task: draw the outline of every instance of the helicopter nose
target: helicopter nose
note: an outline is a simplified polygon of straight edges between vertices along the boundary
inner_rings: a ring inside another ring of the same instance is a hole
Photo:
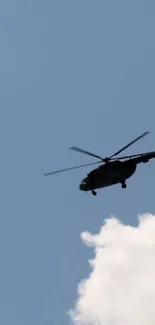
[[[79,188],[80,190],[84,190],[84,185],[81,183],[80,182]]]
[[[83,179],[79,186],[79,189],[83,191],[86,191],[87,184],[87,180],[85,179]]]

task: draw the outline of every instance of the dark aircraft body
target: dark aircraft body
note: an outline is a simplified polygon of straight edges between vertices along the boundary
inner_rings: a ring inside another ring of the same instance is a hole
[[[119,182],[122,186],[122,188],[126,188],[126,180],[132,176],[135,172],[137,167],[137,164],[144,163],[148,162],[150,159],[155,158],[155,152],[150,153],[142,154],[142,156],[134,158],[132,158],[129,160],[121,161],[117,160],[113,162],[109,162],[106,166],[106,164],[100,166],[89,173],[87,177],[83,179],[79,187],[81,191],[92,191],[94,195],[96,194],[94,190],[107,187],[112,185],[119,184]]]
[[[91,191],[93,195],[97,194],[95,190],[111,186],[117,184],[121,184],[122,188],[126,188],[126,180],[132,176],[135,172],[138,164],[143,163],[147,163],[150,159],[155,158],[155,151],[138,154],[122,157],[116,159],[112,157],[119,155],[118,154],[149,133],[150,132],[146,132],[115,153],[110,157],[103,158],[99,156],[87,151],[77,147],[71,147],[70,149],[92,156],[96,158],[100,159],[100,161],[73,167],[44,174],[46,176],[64,171],[71,170],[90,165],[102,163],[99,167],[91,171],[82,181],[79,186],[79,189],[86,192]]]
[[[88,191],[92,190],[106,187],[110,186],[114,184],[120,183],[124,184],[124,181],[133,175],[136,169],[136,164],[134,163],[115,161],[117,162],[112,162],[106,165],[101,166],[97,168],[88,174],[88,176],[82,180],[82,181],[79,188],[84,191]]]

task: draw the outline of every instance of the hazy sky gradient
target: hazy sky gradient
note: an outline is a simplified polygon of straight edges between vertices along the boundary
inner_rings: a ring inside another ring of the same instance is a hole
[[[43,172],[92,161],[88,157],[69,151],[68,146],[77,145],[100,155],[107,156],[147,129],[152,133],[124,153],[127,154],[155,150],[155,44],[154,40],[155,22],[155,2],[150,0],[118,1],[52,1],[28,0],[24,2],[11,0],[2,0],[0,4],[0,37],[1,41],[0,68],[0,144],[1,151],[0,186],[0,258],[1,262],[0,275],[0,323],[4,325],[53,324],[65,325],[70,322],[66,314],[76,298],[77,283],[88,274],[87,260],[91,255],[89,250],[81,243],[80,233],[86,230],[94,233],[99,230],[105,217],[114,214],[125,223],[136,224],[137,213],[154,212],[155,174],[155,161],[139,167],[136,174],[129,180],[127,189],[123,191],[119,185],[99,192],[97,198],[78,191],[79,182],[92,168],[83,169],[53,177],[45,178]]]

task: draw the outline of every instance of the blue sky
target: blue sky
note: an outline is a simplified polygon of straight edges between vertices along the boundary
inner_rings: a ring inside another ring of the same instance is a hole
[[[0,258],[1,262],[0,275],[0,324],[7,324],[70,324],[66,313],[73,305],[76,298],[77,283],[89,273],[88,260],[92,252],[83,246],[80,236],[81,232],[87,230],[94,233],[100,229],[105,218],[113,214],[125,223],[137,224],[137,214],[148,212],[154,213],[155,169],[155,162],[139,166],[135,175],[128,182],[128,188],[124,191],[118,186],[99,191],[97,197],[80,192],[78,188],[80,181],[91,169],[87,168],[47,178],[43,176],[44,172],[91,161],[89,157],[67,150],[72,145],[77,145],[104,156],[111,154],[132,139],[148,129],[152,133],[126,151],[126,154],[155,150],[155,65],[154,61],[155,55],[154,33],[155,27],[155,1],[134,0],[129,2],[121,1],[44,1],[29,0],[25,2],[10,0],[2,0],[0,4],[0,37],[1,41],[0,68],[0,144],[1,151],[0,186]]]

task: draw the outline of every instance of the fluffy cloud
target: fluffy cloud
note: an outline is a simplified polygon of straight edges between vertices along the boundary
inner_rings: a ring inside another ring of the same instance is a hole
[[[95,235],[85,232],[81,235],[83,240],[86,245],[92,247],[94,251],[94,258],[89,262],[91,269],[89,277],[81,282],[78,286],[78,296],[74,307],[68,314],[75,325],[155,325],[155,216],[147,214],[139,217],[139,222],[138,227],[134,227],[121,224],[116,218],[107,219],[101,228],[100,233]]]

